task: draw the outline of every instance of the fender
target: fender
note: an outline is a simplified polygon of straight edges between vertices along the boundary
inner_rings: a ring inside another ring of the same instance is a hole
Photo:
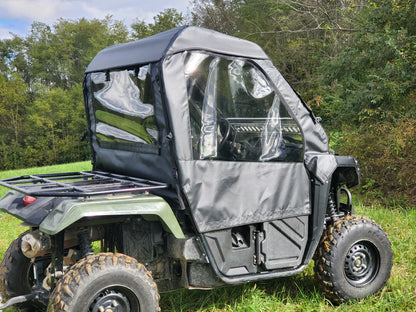
[[[334,174],[334,182],[338,185],[345,185],[349,188],[360,184],[360,170],[358,162],[354,157],[350,156],[342,156],[336,155],[336,159],[338,164],[337,168]]]
[[[128,195],[116,196],[94,197],[82,199],[70,199],[60,202],[46,217],[39,225],[39,229],[47,234],[54,235],[67,228],[82,218],[87,218],[119,216],[158,216],[166,228],[177,238],[185,238],[184,234],[169,204],[162,198],[158,196],[146,194],[142,194],[134,195],[130,194]]]

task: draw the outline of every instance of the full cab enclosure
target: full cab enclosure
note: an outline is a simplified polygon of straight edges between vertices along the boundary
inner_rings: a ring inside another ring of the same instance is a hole
[[[310,260],[322,232],[332,176],[338,166],[337,157],[329,151],[327,135],[311,111],[281,75],[261,48],[254,43],[202,28],[184,26],[135,42],[110,47],[99,53],[87,68],[84,88],[93,156],[94,169],[140,177],[168,183],[172,188],[162,196],[190,214],[195,230],[199,233],[218,274],[227,282],[240,281],[265,271],[299,268]],[[358,183],[357,165],[353,159],[348,158],[352,173],[348,177],[350,186]],[[251,240],[259,228],[266,236],[257,245]],[[253,262],[256,247],[258,259]],[[311,216],[313,211],[317,216],[314,220]]]

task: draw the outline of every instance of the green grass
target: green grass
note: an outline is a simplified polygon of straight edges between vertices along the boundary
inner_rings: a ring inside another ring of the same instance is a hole
[[[416,254],[414,250],[416,246],[416,209],[411,207],[396,207],[386,208],[379,206],[364,206],[357,204],[356,213],[368,216],[377,221],[387,233],[392,243],[394,255],[394,263],[392,275],[385,288],[377,295],[355,302],[334,306],[326,299],[318,288],[313,272],[313,264],[309,265],[305,271],[295,276],[268,281],[225,287],[207,291],[197,290],[181,290],[161,295],[161,311],[176,312],[196,312],[265,311],[349,311],[416,311]],[[26,229],[19,226],[20,221],[4,213],[0,213],[0,258],[10,243],[20,233]],[[0,172],[0,178],[33,173],[42,173],[87,170],[91,168],[88,162],[74,164]],[[4,312],[11,312],[16,310],[8,309]],[[4,194],[4,190],[0,189],[0,194]]]
[[[5,171],[0,172],[0,179],[3,179],[17,176],[35,174],[45,174],[49,173],[68,172],[81,171],[92,170],[91,164],[88,160],[83,162],[79,162],[66,164],[56,165],[41,167],[30,168]],[[0,191],[0,194],[4,194],[4,190],[8,190],[3,187]]]

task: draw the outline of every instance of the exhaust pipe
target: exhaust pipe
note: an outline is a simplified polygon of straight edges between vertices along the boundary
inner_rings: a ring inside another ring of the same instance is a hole
[[[29,233],[28,233],[21,238],[21,250],[24,256],[28,258],[32,258],[44,255],[51,251],[51,241],[50,236],[43,233],[39,231],[34,231]]]
[[[52,243],[51,236],[42,232],[38,230],[25,234],[21,239],[21,250],[24,256],[31,259],[48,254],[48,253],[52,253]],[[75,229],[73,230],[65,231],[64,246],[65,250],[71,248],[80,244],[79,237],[78,235],[81,229]],[[104,228],[98,226],[88,228],[87,234],[91,241],[101,240],[104,236]]]

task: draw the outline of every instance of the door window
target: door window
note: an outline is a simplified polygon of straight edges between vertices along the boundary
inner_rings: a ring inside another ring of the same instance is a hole
[[[281,97],[261,70],[248,60],[237,58],[225,57],[198,52],[184,52],[185,74],[187,82],[188,101],[190,114],[192,145],[195,159],[208,160],[253,161],[257,162],[278,161],[299,162],[303,161],[303,143],[301,131],[282,103]]]

